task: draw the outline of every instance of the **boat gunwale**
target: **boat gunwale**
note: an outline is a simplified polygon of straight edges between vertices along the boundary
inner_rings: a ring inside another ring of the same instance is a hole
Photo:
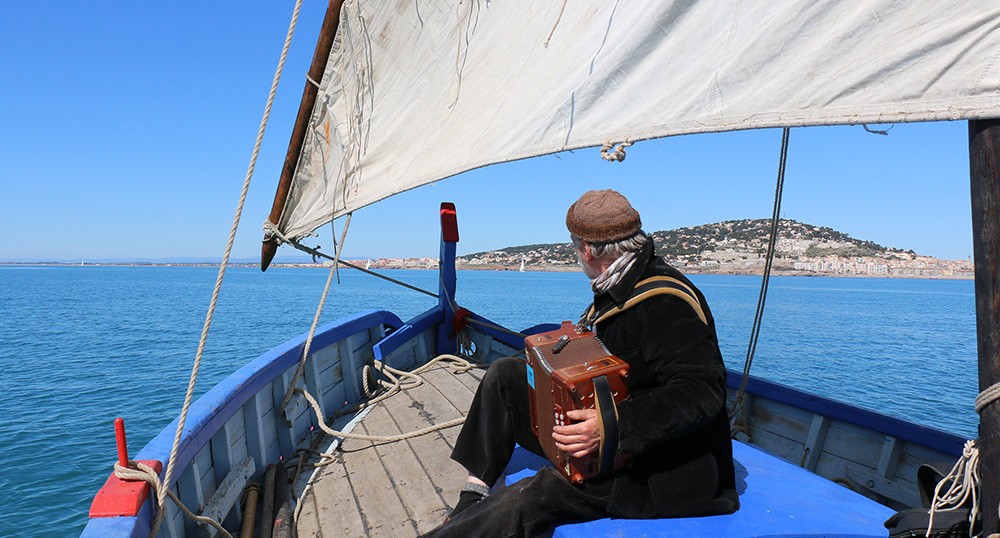
[[[237,412],[255,395],[296,364],[301,357],[308,333],[303,333],[265,352],[241,367],[204,393],[192,404],[178,448],[176,463],[178,469],[185,471],[196,456]],[[404,324],[396,314],[385,310],[371,309],[324,324],[318,329],[313,340],[313,353],[360,332],[382,325],[397,328]],[[82,535],[104,536],[109,532],[126,532],[129,536],[140,535],[141,528],[147,528],[152,515],[152,499],[148,497],[135,517],[90,518]],[[170,454],[178,422],[176,417],[144,446],[135,456],[135,460],[155,460],[166,461]],[[175,475],[175,485],[182,473]]]
[[[842,421],[870,431],[874,431],[957,457],[961,457],[966,439],[956,434],[911,422],[814,394],[749,375],[746,391],[751,394],[836,420]],[[742,373],[727,369],[727,386],[732,389],[739,389]]]

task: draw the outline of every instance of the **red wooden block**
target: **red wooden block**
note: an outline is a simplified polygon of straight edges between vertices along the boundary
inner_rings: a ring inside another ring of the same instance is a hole
[[[150,486],[144,481],[139,480],[133,481],[127,481],[120,479],[112,472],[109,478],[95,496],[90,509],[90,518],[118,517],[130,517],[135,516],[150,493]],[[152,468],[158,473],[162,470],[162,463],[157,460],[138,460],[142,463]]]

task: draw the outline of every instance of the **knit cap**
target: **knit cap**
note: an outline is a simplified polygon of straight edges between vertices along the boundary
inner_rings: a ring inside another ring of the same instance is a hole
[[[571,234],[589,243],[609,243],[630,237],[641,231],[641,221],[638,213],[623,195],[611,189],[587,191],[569,208],[566,218],[566,225]]]

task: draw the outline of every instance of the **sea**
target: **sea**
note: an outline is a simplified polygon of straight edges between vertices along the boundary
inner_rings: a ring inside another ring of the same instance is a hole
[[[133,455],[179,413],[217,271],[212,267],[168,266],[0,266],[0,536],[77,536],[84,528],[91,498],[107,478],[117,455],[112,420],[123,416]],[[771,280],[752,375],[971,438],[978,428],[973,402],[977,392],[974,286],[972,281],[774,276]],[[255,268],[229,268],[207,343],[195,393],[200,394],[261,353],[308,330],[329,271],[318,268],[271,268],[266,274]],[[458,271],[457,303],[510,328],[519,329],[545,322],[576,320],[591,298],[583,273]],[[716,318],[721,348],[728,367],[740,370],[744,365],[760,288],[760,276],[692,275],[692,279],[704,293]],[[325,323],[367,308],[389,309],[405,320],[433,306],[436,299],[345,268],[332,288],[322,316]],[[436,270],[390,270],[383,273],[429,291],[437,291]]]

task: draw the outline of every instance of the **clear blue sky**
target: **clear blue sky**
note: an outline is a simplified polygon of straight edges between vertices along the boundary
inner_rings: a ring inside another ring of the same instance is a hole
[[[0,224],[5,233],[0,260],[204,257],[221,256],[293,2],[104,2],[2,2],[0,8]],[[356,213],[344,253],[348,257],[437,256],[437,206],[442,199],[456,202],[460,213],[460,254],[526,243],[567,241],[563,223],[566,207],[587,188],[617,188],[634,202],[648,231],[740,218],[763,218],[770,215],[780,142],[780,130],[682,137],[638,143],[623,164],[604,163],[594,148],[473,171],[390,199]],[[896,125],[887,137],[870,135],[859,126],[792,130],[783,211],[785,217],[844,231],[856,237],[943,258],[964,258],[972,254],[966,123]],[[257,257],[262,223],[269,210],[326,0],[307,0],[262,150],[234,253],[238,257]],[[328,231],[317,242],[329,247]]]

